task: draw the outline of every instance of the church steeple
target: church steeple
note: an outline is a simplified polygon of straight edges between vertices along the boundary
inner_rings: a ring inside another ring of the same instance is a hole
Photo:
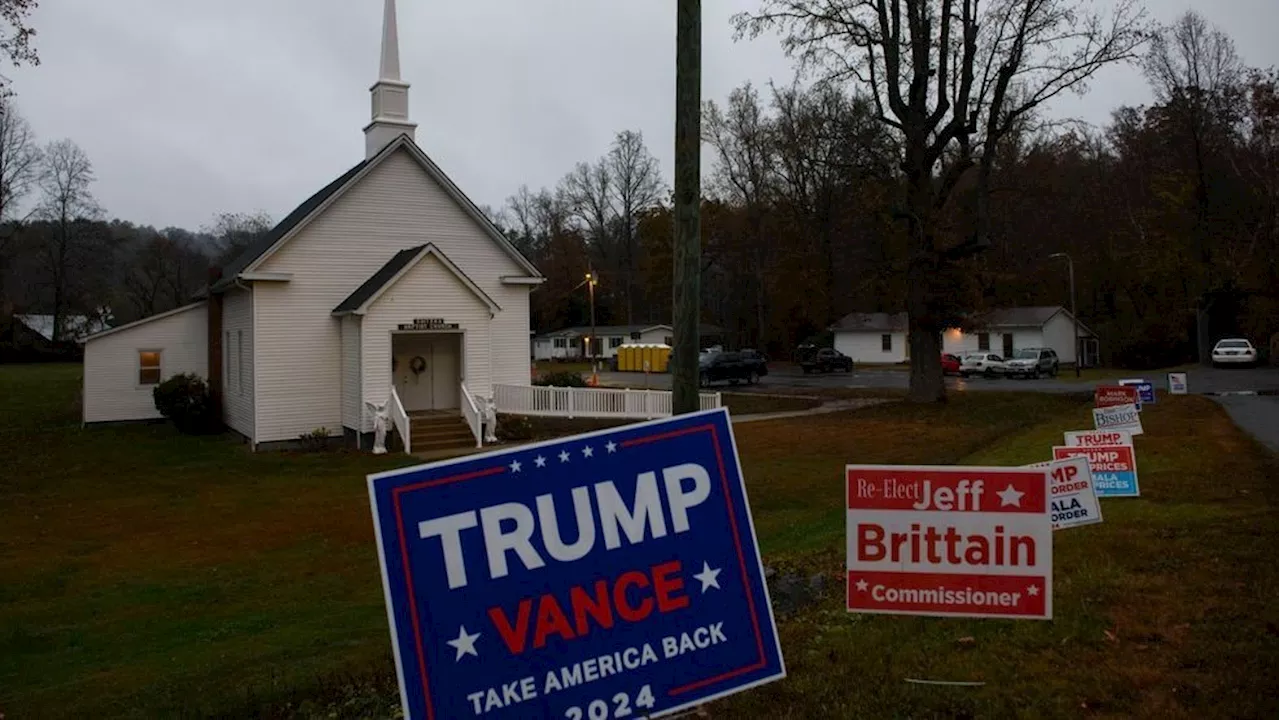
[[[409,84],[400,79],[399,51],[395,0],[385,0],[379,79],[370,88],[372,99],[372,121],[364,130],[366,137],[366,158],[371,158],[400,134],[406,134],[412,139],[415,134],[416,124],[408,120],[408,94]]]

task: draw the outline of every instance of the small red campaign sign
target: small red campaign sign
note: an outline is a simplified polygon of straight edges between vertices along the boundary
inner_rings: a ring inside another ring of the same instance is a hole
[[[1132,404],[1136,406],[1140,403],[1139,389],[1133,386],[1111,385],[1103,385],[1095,387],[1095,407],[1100,408],[1121,405]]]
[[[1064,433],[1065,446],[1073,446],[1092,447],[1118,445],[1133,445],[1132,434],[1125,430],[1092,430],[1088,431],[1068,431]]]
[[[1048,507],[1048,475],[1044,469],[981,467],[847,465],[846,470],[848,611],[861,613],[1028,619],[1052,619],[1052,530]]]

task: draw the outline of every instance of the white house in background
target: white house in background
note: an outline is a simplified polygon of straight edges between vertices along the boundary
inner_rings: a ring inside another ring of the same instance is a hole
[[[1063,365],[1074,364],[1076,356],[1073,339],[1073,316],[1062,306],[1042,306],[992,310],[974,317],[965,328],[951,328],[943,333],[943,352],[958,355],[968,352],[987,351],[1009,357],[1018,349],[1043,347],[1054,349]],[[859,363],[900,363],[910,359],[907,341],[908,319],[907,313],[851,313],[832,326],[835,348]],[[1097,365],[1098,347],[1096,335],[1081,323],[1079,333],[1084,354],[1083,366]]]
[[[594,329],[598,344],[597,353],[600,358],[609,359],[615,357],[620,346],[635,343],[672,345],[673,337],[672,326],[667,324],[642,324],[638,325],[624,325],[598,326]],[[532,337],[531,355],[534,360],[564,360],[585,358],[589,356],[587,343],[592,334],[592,326],[576,326]],[[699,330],[700,337],[703,342],[723,334],[722,328],[709,324],[701,324]]]
[[[901,363],[909,358],[906,337],[908,326],[906,313],[851,313],[829,328],[833,333],[833,345],[836,350],[850,357],[856,363]]]
[[[1076,362],[1074,317],[1062,306],[1040,306],[992,310],[974,317],[966,329],[952,328],[943,333],[943,352],[960,355],[965,352],[988,351],[1009,357],[1018,349],[1047,347],[1054,350],[1062,364],[1071,365]],[[1084,349],[1082,367],[1097,365],[1098,347],[1096,335],[1080,322],[1079,327],[1080,345]]]
[[[415,124],[408,120],[408,84],[400,80],[395,0],[386,0],[379,79],[372,87],[372,121],[365,129],[366,157],[302,203],[261,240],[228,265],[199,302],[92,336],[86,342],[84,372],[84,422],[123,421],[158,417],[151,398],[154,385],[179,372],[192,372],[206,377],[220,403],[226,424],[255,445],[292,440],[323,426],[331,435],[371,433],[374,419],[365,404],[387,404],[393,389],[409,414],[461,415],[471,398],[491,396],[494,384],[529,384],[527,349],[530,335],[529,292],[544,279],[414,141]]]

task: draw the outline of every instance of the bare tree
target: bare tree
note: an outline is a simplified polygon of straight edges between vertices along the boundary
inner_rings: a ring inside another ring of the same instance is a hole
[[[95,178],[90,160],[81,148],[68,138],[50,143],[44,152],[43,168],[38,182],[43,196],[38,211],[41,217],[51,223],[52,230],[41,245],[41,259],[53,291],[53,319],[52,336],[54,340],[62,340],[62,326],[69,296],[69,279],[76,264],[87,261],[87,247],[96,237],[90,222],[101,216],[102,211],[91,192],[90,187]]]
[[[36,143],[34,134],[25,118],[20,114],[10,100],[0,98],[0,222],[11,219],[16,211],[18,203],[27,195],[38,177],[40,169],[41,152]]]
[[[610,188],[618,230],[615,246],[619,255],[618,262],[621,271],[627,324],[634,323],[634,290],[636,285],[635,274],[638,253],[636,231],[639,214],[659,203],[664,187],[657,161],[649,152],[639,131],[626,130],[618,133],[605,161],[611,179]]]
[[[602,158],[594,164],[580,162],[562,181],[557,193],[573,220],[589,243],[588,259],[598,272],[602,265],[611,280],[619,275],[620,265],[612,232],[616,217],[612,209],[611,194],[612,182],[606,160]],[[616,281],[604,285],[604,294],[615,299],[619,292]],[[588,272],[588,268],[583,268],[582,273]],[[597,294],[597,303],[602,299]]]
[[[1201,362],[1208,362],[1211,348],[1208,320],[1210,282],[1204,276],[1212,265],[1212,244],[1210,240],[1210,180],[1207,168],[1210,155],[1227,142],[1224,137],[1215,137],[1215,129],[1221,129],[1221,118],[1230,115],[1241,104],[1245,73],[1231,38],[1211,25],[1199,13],[1187,12],[1155,36],[1144,62],[1144,69],[1158,100],[1163,103],[1176,132],[1181,134],[1189,147],[1194,174],[1196,207],[1192,239],[1200,277],[1194,282],[1199,295],[1196,306],[1198,355]]]
[[[250,245],[270,232],[274,224],[269,214],[261,210],[249,213],[221,213],[216,216],[212,224],[203,230],[214,236],[216,245],[215,262],[219,265],[223,265],[234,260],[238,256]]]
[[[756,347],[767,345],[765,312],[768,259],[771,243],[766,242],[763,230],[769,197],[778,175],[774,169],[777,159],[772,127],[755,89],[748,83],[731,92],[724,112],[711,100],[704,105],[702,130],[703,140],[714,150],[717,162],[709,184],[713,192],[742,207],[746,217],[747,235],[737,245],[749,264],[755,299]]]
[[[35,48],[31,46],[31,40],[36,34],[35,30],[28,25],[29,14],[38,7],[38,0],[0,0],[0,53],[16,66],[26,63],[33,65],[39,65],[39,58]],[[8,78],[0,73],[0,99],[12,95]]]
[[[0,299],[5,298],[3,284],[8,265],[8,255],[15,238],[14,226],[10,223],[22,199],[27,195],[38,175],[41,155],[32,131],[25,118],[21,116],[11,102],[0,95]]]
[[[506,202],[506,214],[510,218],[511,232],[517,247],[531,259],[538,258],[545,253],[552,238],[565,229],[569,213],[563,195],[552,193],[544,188],[535,193],[530,191],[527,185],[522,185]]]
[[[739,37],[776,29],[783,34],[783,49],[827,82],[857,81],[874,99],[879,119],[899,135],[902,205],[898,216],[905,221],[908,241],[906,276],[911,366],[909,398],[918,402],[940,402],[946,395],[940,363],[941,333],[951,321],[944,271],[956,260],[981,250],[989,243],[987,190],[1000,142],[1019,120],[1066,91],[1081,91],[1100,67],[1134,58],[1145,37],[1145,14],[1135,0],[1118,0],[1108,15],[1094,10],[1081,0],[765,0],[758,12],[737,14],[734,19]],[[939,232],[938,219],[959,183],[976,166],[974,232],[961,243],[947,244]]]

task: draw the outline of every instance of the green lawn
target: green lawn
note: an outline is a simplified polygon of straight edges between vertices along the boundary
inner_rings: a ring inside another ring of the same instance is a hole
[[[847,615],[843,610],[844,515],[841,470],[844,463],[1020,463],[1043,459],[1062,430],[1087,426],[1088,403],[1080,397],[967,392],[941,408],[888,404],[858,411],[742,425],[735,429],[766,564],[827,577],[830,592],[780,619],[789,679],[715,704],[715,717],[824,718],[865,717],[1276,716],[1276,460],[1234,428],[1215,404],[1198,397],[1167,398],[1143,413],[1149,433],[1138,440],[1143,499],[1104,500],[1105,524],[1057,534],[1054,622],[972,621]],[[363,475],[406,462],[351,453],[255,455],[226,439],[180,437],[163,425],[79,428],[75,401],[79,367],[0,367],[0,712],[10,717],[63,716],[387,717],[398,706]],[[987,681],[981,688],[944,688],[906,684],[904,678]]]

